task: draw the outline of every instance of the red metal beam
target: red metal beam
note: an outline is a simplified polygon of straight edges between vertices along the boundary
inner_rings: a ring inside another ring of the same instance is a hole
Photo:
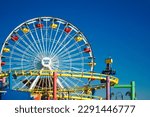
[[[53,72],[53,100],[57,100],[57,75],[58,77],[57,73],[58,72]]]

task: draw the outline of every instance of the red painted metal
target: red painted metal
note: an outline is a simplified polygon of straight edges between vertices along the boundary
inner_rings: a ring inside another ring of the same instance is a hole
[[[17,36],[13,36],[10,38],[14,41],[18,41],[19,37]]]
[[[2,78],[1,80],[0,78],[0,82],[5,83],[6,82],[6,78]]]
[[[53,100],[57,100],[57,72],[53,72]]]
[[[1,66],[4,66],[6,63],[5,62],[1,62]]]
[[[91,49],[89,48],[84,48],[84,52],[87,53],[91,52]]]
[[[43,28],[44,25],[42,24],[36,24],[36,27],[39,28]]]
[[[71,30],[71,28],[68,27],[63,30],[67,33],[69,33]]]
[[[41,100],[41,95],[40,94],[36,94],[34,97],[34,100]]]
[[[6,78],[3,78],[2,81],[2,83],[5,83],[6,82]]]

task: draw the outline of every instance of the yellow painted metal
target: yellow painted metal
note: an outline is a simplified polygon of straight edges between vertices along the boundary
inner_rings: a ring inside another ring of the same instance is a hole
[[[25,33],[28,33],[30,30],[28,28],[24,28],[21,30]]]
[[[71,92],[69,93],[81,92],[82,91],[83,92],[84,90],[85,94],[88,89],[89,91],[93,89],[97,90],[100,89],[105,88],[105,84],[101,85],[96,85],[90,86],[86,87],[88,86],[79,87],[65,88],[59,88],[56,90],[60,93],[66,93]],[[21,91],[35,93],[40,93],[40,94],[46,91],[47,92],[52,93],[53,92],[52,88],[48,88],[36,89],[26,89],[20,88],[16,90]]]
[[[27,71],[21,70],[23,71],[14,71],[13,74],[15,74],[17,76],[53,76],[53,73],[54,71],[58,73],[58,78],[59,76],[66,77],[70,77],[79,78],[92,79],[94,78],[96,80],[106,80],[106,76],[108,76],[108,75],[97,73],[84,72],[68,71],[52,70],[31,70]],[[119,79],[113,76],[110,76],[110,81],[112,86],[113,85],[118,84],[119,80]],[[8,75],[8,73],[1,73],[0,76],[0,78],[7,77]]]
[[[111,86],[118,84],[119,80],[119,79],[113,76],[98,73],[90,72],[81,72],[73,71],[65,70],[67,71],[59,70],[31,70],[27,71],[23,70],[16,70],[11,72],[17,76],[53,76],[53,72],[57,72],[58,73],[58,77],[60,76],[67,77],[82,78],[86,79],[90,79],[94,78],[96,80],[106,80],[106,76],[109,76],[110,78]],[[102,100],[102,97],[96,96],[92,96],[91,93],[92,89],[98,90],[106,87],[105,84],[100,84],[102,85],[85,86],[81,87],[73,87],[68,89],[66,88],[58,88],[57,91],[57,98],[60,99],[64,99],[81,100],[90,100],[95,99]],[[53,91],[52,88],[48,89],[49,88],[37,89],[20,89],[22,88],[16,90],[27,92],[31,92],[31,94],[43,94],[45,92],[49,93],[49,96],[52,97],[53,95],[52,96]],[[9,72],[5,73],[0,73],[0,78],[8,77],[9,73]],[[73,93],[76,94],[78,93],[76,92],[84,92],[84,94],[76,95],[72,95]],[[68,92],[72,94],[68,96]],[[61,95],[64,94],[63,96]]]
[[[58,25],[53,23],[53,24],[50,25],[51,28],[55,29],[59,26]]]
[[[0,73],[0,78],[7,77],[8,75],[8,73]]]
[[[91,62],[87,64],[90,66],[95,66],[97,64],[95,62]]]
[[[84,40],[82,39],[84,38],[80,36],[76,36],[75,39],[77,42]]]
[[[113,63],[113,59],[109,58],[108,57],[105,61],[106,64],[110,64]]]
[[[82,96],[84,97],[80,96],[82,97],[78,96],[65,96],[57,95],[58,100],[59,98],[62,99],[67,99],[71,100],[69,99],[76,100],[94,100],[90,97],[86,97]],[[99,97],[99,100],[102,100],[102,97]],[[53,95],[48,95],[51,97],[53,97]]]
[[[75,93],[71,95],[66,94],[68,93],[63,93],[63,94],[62,96],[62,92],[61,94],[57,94],[58,101],[60,98],[62,100],[67,99],[71,100],[69,99],[76,100],[97,100],[95,99],[100,100],[104,99],[100,96],[95,96],[84,94],[77,94]],[[42,96],[42,94],[41,93],[33,92],[32,94],[31,92],[31,96],[35,97],[33,96],[39,94]],[[48,97],[53,98],[53,97],[52,93],[48,92],[46,92],[48,95]]]
[[[3,52],[9,52],[11,50],[9,48],[5,48],[4,47]]]

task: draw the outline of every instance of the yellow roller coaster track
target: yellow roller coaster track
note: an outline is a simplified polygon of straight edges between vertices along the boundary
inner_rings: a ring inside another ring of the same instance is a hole
[[[106,77],[109,76],[110,78],[111,86],[118,84],[119,80],[117,77],[112,76],[98,73],[88,72],[83,72],[71,71],[53,70],[31,70],[27,71],[23,70],[15,70],[11,72],[13,75],[20,76],[53,76],[53,72],[57,72],[58,78],[59,76],[66,77],[83,78],[87,79],[102,80],[106,81]],[[87,100],[96,99],[102,100],[102,97],[98,96],[94,96],[86,94],[83,94],[79,96],[73,95],[67,95],[68,91],[69,93],[73,93],[81,91],[90,90],[95,89],[96,90],[107,87],[104,85],[106,84],[103,84],[99,85],[87,86],[79,87],[75,87],[67,89],[68,88],[58,88],[57,90],[58,92],[57,97],[61,99],[83,100]],[[17,89],[17,90],[26,92],[30,92],[34,95],[35,94],[42,94],[45,90],[49,95],[49,97],[52,97],[52,93],[53,93],[52,89],[49,89],[45,88],[47,89],[38,90],[34,89],[35,90],[23,89]],[[0,73],[0,78],[4,78],[4,77],[8,78],[10,72],[6,72],[4,73]],[[61,94],[61,93],[65,94],[63,97]]]
[[[88,79],[101,80],[106,80],[106,76],[109,76],[110,78],[111,85],[113,85],[118,84],[119,80],[117,77],[112,76],[98,73],[85,72],[69,71],[53,70],[31,70],[27,71],[23,70],[20,71],[18,70],[14,71],[12,73],[17,76],[53,76],[53,72],[57,72],[58,76],[59,78],[59,76],[66,77],[82,78]],[[1,73],[0,76],[0,78],[7,77],[9,76],[9,72],[4,72],[6,73]]]

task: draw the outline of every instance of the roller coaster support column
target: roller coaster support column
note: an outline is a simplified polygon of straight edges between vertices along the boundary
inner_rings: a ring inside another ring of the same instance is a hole
[[[110,77],[108,75],[106,78],[106,100],[110,100]]]
[[[130,88],[130,92],[131,92],[130,96],[131,100],[135,100],[136,98],[136,96],[135,93],[136,95],[135,90],[135,81],[133,81],[128,85],[115,85],[114,88]]]
[[[9,75],[9,88],[11,91],[12,87],[12,81],[13,75],[12,77],[12,72],[10,72]]]
[[[57,100],[57,72],[53,72],[53,100]]]
[[[136,96],[135,98],[135,81],[132,81],[131,84],[131,100],[135,100]]]

